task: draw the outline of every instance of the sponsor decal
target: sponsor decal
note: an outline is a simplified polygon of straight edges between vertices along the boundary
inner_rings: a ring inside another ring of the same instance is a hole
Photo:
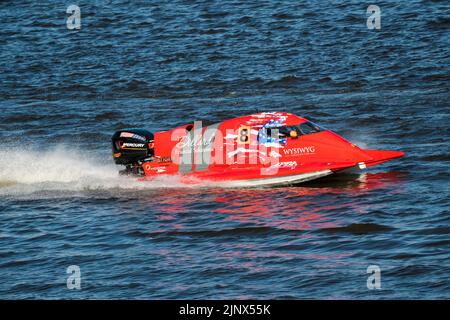
[[[133,133],[125,132],[121,132],[120,137],[132,138],[134,134]]]
[[[137,134],[128,132],[121,132],[120,137],[131,138],[143,141],[146,141],[146,138]]]
[[[145,141],[146,141],[146,138],[139,135],[134,135],[133,138],[138,140]]]
[[[203,150],[208,150],[207,148],[212,146],[212,142],[213,142],[215,137],[213,136],[209,138],[211,139],[205,140],[201,138],[195,143],[189,136],[185,136],[180,139],[180,140],[176,145],[177,150],[178,149],[182,149],[185,147],[198,147],[202,146]]]
[[[120,146],[120,147],[124,149],[131,148],[144,148],[145,144],[143,143],[138,143],[126,142],[122,142]]]
[[[306,146],[308,147],[289,148],[282,149],[285,156],[294,155],[307,155],[314,154],[316,150],[315,151],[315,146]]]
[[[288,161],[286,162],[280,162],[275,164],[270,167],[273,168],[290,168],[291,170],[296,168],[298,164],[297,163],[296,161]]]
[[[166,167],[162,166],[157,166],[159,167],[152,167],[151,170],[158,172],[156,173],[166,172]]]
[[[160,157],[156,158],[156,160],[158,163],[167,162],[172,162],[172,158],[170,157]]]

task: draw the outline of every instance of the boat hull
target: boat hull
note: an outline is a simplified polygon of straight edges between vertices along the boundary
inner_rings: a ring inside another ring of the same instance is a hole
[[[268,112],[235,118],[204,127],[201,122],[195,122],[167,131],[152,133],[141,130],[120,131],[114,135],[113,144],[117,163],[124,163],[129,166],[126,172],[137,173],[144,176],[143,180],[150,180],[162,175],[176,175],[181,177],[181,182],[189,184],[214,184],[222,186],[252,187],[295,184],[316,179],[341,171],[353,168],[364,169],[403,156],[401,151],[367,150],[360,148],[332,131],[320,127],[304,118],[286,112]],[[145,160],[137,162],[133,160],[142,154],[149,156]],[[133,150],[141,145],[142,150]]]

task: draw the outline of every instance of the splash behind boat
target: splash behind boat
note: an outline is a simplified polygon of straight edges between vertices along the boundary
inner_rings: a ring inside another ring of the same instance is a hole
[[[224,186],[255,187],[253,186],[294,184],[319,178],[344,170],[354,168],[361,170],[403,156],[403,152],[362,149],[329,130],[324,129],[308,120],[290,113],[282,112],[265,112],[232,119],[206,126],[201,122],[195,122],[170,130],[153,133],[142,129],[126,129],[118,131],[112,136],[114,163],[126,166],[120,173],[138,176],[144,180],[163,175],[181,175],[185,183],[198,183],[204,181],[212,181]]]

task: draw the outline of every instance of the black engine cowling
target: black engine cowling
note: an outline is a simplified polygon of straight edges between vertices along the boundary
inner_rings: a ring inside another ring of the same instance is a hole
[[[124,129],[122,130],[116,131],[112,137],[112,143],[113,155],[115,163],[129,167],[140,163],[143,161],[152,160],[154,156],[154,151],[153,147],[154,139],[154,135],[149,131],[142,129]]]

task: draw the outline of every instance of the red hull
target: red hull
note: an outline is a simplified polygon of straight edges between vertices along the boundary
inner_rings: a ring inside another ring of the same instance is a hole
[[[279,112],[270,112],[241,117],[225,121],[206,127],[196,122],[169,131],[157,132],[154,136],[154,159],[143,163],[142,168],[145,175],[144,179],[150,179],[162,175],[180,175],[185,183],[200,183],[205,180],[226,184],[245,181],[249,185],[295,183],[310,180],[353,167],[363,169],[403,156],[404,153],[396,151],[368,150],[362,149],[329,130],[322,129],[305,119],[289,113]]]

